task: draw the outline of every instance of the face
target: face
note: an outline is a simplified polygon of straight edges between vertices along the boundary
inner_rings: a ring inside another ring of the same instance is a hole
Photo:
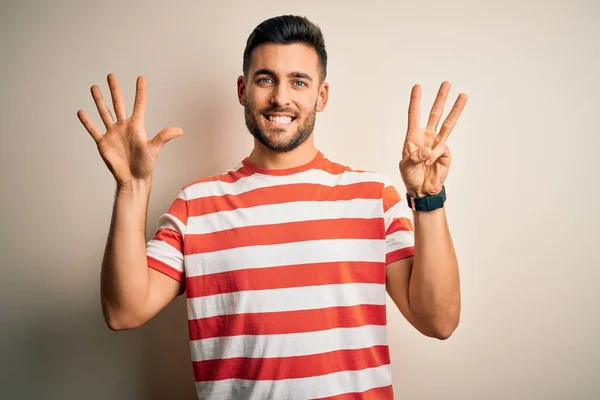
[[[324,110],[327,101],[328,83],[320,84],[319,73],[319,60],[316,52],[312,47],[302,44],[291,44],[285,45],[268,43],[259,46],[253,51],[251,64],[246,79],[242,75],[238,79],[238,99],[245,109],[245,119],[248,130],[259,142],[271,151],[280,152],[289,152],[304,143],[312,134],[315,122],[316,113]]]

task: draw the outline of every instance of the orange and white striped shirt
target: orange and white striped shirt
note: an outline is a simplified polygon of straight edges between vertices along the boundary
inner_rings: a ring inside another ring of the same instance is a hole
[[[197,181],[183,188],[166,213],[161,216],[156,234],[147,244],[147,265],[183,283],[186,295],[192,363],[198,397],[204,399],[393,399],[386,321],[385,265],[414,254],[414,241],[412,212],[393,186],[377,173],[355,170],[328,160],[320,151],[311,162],[298,167],[280,170],[268,170],[252,165],[246,157],[237,167],[223,174]]]

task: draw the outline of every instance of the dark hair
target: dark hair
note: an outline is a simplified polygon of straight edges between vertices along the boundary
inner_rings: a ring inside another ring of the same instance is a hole
[[[248,38],[243,56],[243,70],[244,76],[247,76],[250,66],[253,50],[262,44],[267,43],[287,44],[298,43],[304,43],[314,48],[318,55],[320,67],[320,79],[322,83],[325,80],[327,68],[327,55],[323,36],[319,27],[304,17],[289,15],[284,15],[268,19],[264,21],[255,28]]]

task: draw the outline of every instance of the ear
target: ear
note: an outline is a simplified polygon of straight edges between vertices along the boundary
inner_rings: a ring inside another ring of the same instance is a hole
[[[240,75],[237,79],[237,90],[238,100],[241,105],[244,106],[246,105],[246,89],[245,80],[243,75]]]
[[[320,87],[317,102],[316,109],[318,112],[322,112],[325,108],[328,100],[329,86],[328,82],[323,82]]]

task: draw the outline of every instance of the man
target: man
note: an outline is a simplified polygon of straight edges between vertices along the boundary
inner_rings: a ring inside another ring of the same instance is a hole
[[[411,205],[380,175],[343,166],[326,158],[313,144],[315,114],[326,109],[329,87],[326,78],[327,57],[321,30],[304,17],[282,16],[263,21],[249,36],[244,54],[243,73],[237,81],[239,103],[244,106],[246,125],[256,140],[252,152],[239,165],[221,175],[205,178],[184,187],[160,221],[156,236],[145,245],[144,231],[151,176],[159,150],[167,141],[182,134],[179,128],[166,128],[149,141],[144,128],[146,80],[139,76],[133,114],[127,118],[116,76],[107,76],[117,121],[111,115],[97,86],[90,89],[107,131],[103,136],[90,122],[83,110],[78,112],[80,120],[97,143],[100,154],[117,181],[117,196],[102,268],[101,286],[103,313],[110,329],[130,329],[145,323],[181,293],[186,293],[193,368],[198,396],[204,399],[270,399],[345,398],[393,399],[386,327],[386,290],[406,319],[422,334],[444,340],[453,332],[459,322],[460,302],[458,265],[445,218],[443,186],[451,161],[446,141],[466,102],[466,95],[461,94],[437,135],[437,130],[450,85],[442,83],[426,128],[419,127],[421,86],[415,85],[410,98],[408,129],[399,168]]]

